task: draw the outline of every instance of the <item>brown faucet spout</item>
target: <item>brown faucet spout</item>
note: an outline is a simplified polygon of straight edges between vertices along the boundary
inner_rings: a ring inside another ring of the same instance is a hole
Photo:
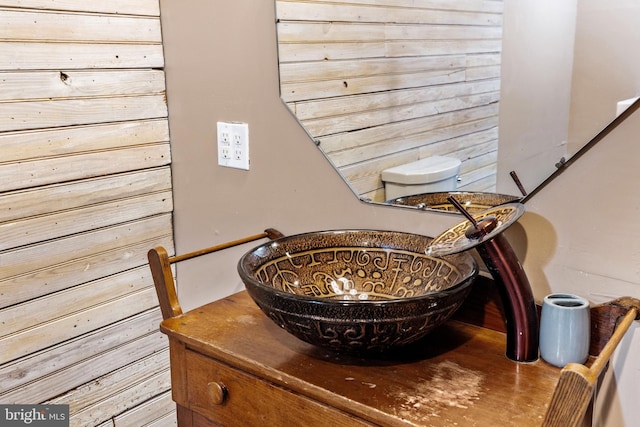
[[[537,310],[529,281],[511,246],[502,233],[492,239],[484,242],[476,247],[477,250],[492,276],[498,287],[504,310],[507,333],[506,354],[509,359],[521,362],[529,362],[537,360],[538,356],[539,332],[539,323]]]

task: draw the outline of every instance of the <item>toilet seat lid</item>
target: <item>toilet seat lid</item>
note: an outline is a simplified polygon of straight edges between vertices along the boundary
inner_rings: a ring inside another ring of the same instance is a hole
[[[383,181],[404,184],[423,184],[440,181],[457,175],[460,169],[461,163],[460,159],[444,156],[432,156],[421,159],[417,161],[401,165],[382,171],[381,177]]]

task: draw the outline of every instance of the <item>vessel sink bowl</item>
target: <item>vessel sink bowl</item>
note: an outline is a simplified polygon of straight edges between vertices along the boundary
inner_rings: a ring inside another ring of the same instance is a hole
[[[446,199],[450,196],[452,196],[465,207],[466,210],[472,214],[476,214],[493,207],[508,203],[520,201],[520,197],[495,193],[475,192],[453,191],[451,192],[442,192],[426,193],[401,197],[387,201],[386,203],[396,205],[415,207],[421,209],[432,209],[449,211],[459,213],[453,204]]]
[[[286,236],[258,246],[242,256],[238,264],[238,271],[249,294],[264,313],[277,324],[298,338],[312,344],[339,352],[360,353],[378,353],[422,339],[434,329],[448,320],[464,301],[477,274],[477,265],[472,256],[465,252],[439,258],[428,256],[424,252],[433,238],[408,233],[371,230],[333,230]]]

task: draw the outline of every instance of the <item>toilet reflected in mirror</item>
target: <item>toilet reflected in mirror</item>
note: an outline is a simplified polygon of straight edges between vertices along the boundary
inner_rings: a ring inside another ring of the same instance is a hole
[[[457,181],[461,166],[461,161],[455,157],[437,156],[431,156],[409,163],[393,167],[382,171],[381,177],[384,184],[385,194],[385,200],[392,200],[401,197],[410,196],[424,193],[456,191],[457,187]]]

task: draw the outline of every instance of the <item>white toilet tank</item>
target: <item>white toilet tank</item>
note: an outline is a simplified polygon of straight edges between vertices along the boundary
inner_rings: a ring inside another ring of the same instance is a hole
[[[381,177],[384,183],[385,189],[385,199],[390,200],[411,195],[433,192],[438,192],[455,191],[457,187],[457,177],[459,173],[461,165],[461,161],[455,158],[443,156],[432,156],[413,162],[401,165],[382,171]]]

